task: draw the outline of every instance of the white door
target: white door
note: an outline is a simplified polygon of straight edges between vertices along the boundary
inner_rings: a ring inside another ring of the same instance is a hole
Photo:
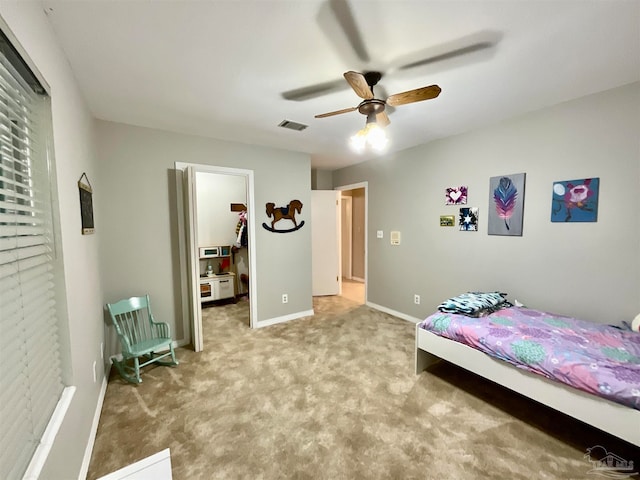
[[[189,166],[185,171],[185,212],[186,220],[185,225],[186,229],[187,259],[187,265],[189,284],[189,302],[191,314],[193,319],[192,330],[192,341],[195,352],[203,351],[202,319],[202,314],[200,298],[198,251],[197,238],[198,240],[197,221],[197,202],[196,179],[194,167]]]
[[[339,246],[340,218],[339,191],[333,191],[313,190],[312,195],[312,211],[311,216],[312,238],[312,296],[335,295],[340,294],[341,281],[340,276],[340,251]]]

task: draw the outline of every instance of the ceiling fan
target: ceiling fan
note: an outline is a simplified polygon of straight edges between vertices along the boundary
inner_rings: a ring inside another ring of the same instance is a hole
[[[380,77],[369,77],[375,86],[384,72],[388,75],[397,71],[404,71],[433,64],[441,63],[449,67],[456,65],[464,58],[464,63],[481,60],[491,54],[502,36],[496,32],[483,30],[442,44],[432,46],[400,57],[382,66],[375,66],[367,49],[349,2],[349,0],[327,0],[322,4],[318,17],[318,23],[330,40],[336,43],[336,49],[346,62],[357,65],[358,68],[375,70],[372,74],[377,72]],[[284,99],[294,101],[305,101],[342,90],[347,86],[341,78],[293,89],[280,93]],[[353,83],[362,84],[362,80],[351,81],[347,78],[349,85],[359,94],[358,88]],[[367,92],[366,87],[359,92]],[[364,82],[371,87],[369,80]],[[360,95],[365,101],[368,97]],[[393,106],[388,101],[386,106]]]
[[[363,74],[358,72],[349,71],[344,74],[344,78],[358,96],[364,100],[361,103],[354,107],[344,109],[316,115],[315,118],[322,118],[352,112],[356,110],[367,117],[367,124],[372,123],[376,123],[382,127],[387,126],[390,122],[389,118],[386,111],[387,106],[392,107],[418,102],[435,98],[440,94],[441,88],[437,85],[427,86],[391,95],[384,99],[375,98],[373,91],[374,87],[382,77],[381,72],[367,72]]]

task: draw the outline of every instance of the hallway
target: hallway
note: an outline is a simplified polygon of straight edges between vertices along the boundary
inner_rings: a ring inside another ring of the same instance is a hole
[[[365,304],[365,285],[363,282],[357,281],[351,279],[347,279],[343,277],[342,280],[342,297],[346,298],[359,304]]]

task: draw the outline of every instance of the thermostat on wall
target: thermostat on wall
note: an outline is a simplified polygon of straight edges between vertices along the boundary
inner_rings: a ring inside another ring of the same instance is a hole
[[[399,245],[401,241],[401,233],[398,231],[391,231],[390,234],[390,243],[393,245]]]

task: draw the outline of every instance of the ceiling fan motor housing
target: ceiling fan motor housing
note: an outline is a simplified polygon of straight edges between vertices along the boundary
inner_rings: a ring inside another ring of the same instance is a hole
[[[364,114],[362,115],[368,116],[372,114],[377,115],[385,110],[385,103],[383,100],[375,99],[367,99],[362,102],[358,105],[358,109],[359,113]]]

